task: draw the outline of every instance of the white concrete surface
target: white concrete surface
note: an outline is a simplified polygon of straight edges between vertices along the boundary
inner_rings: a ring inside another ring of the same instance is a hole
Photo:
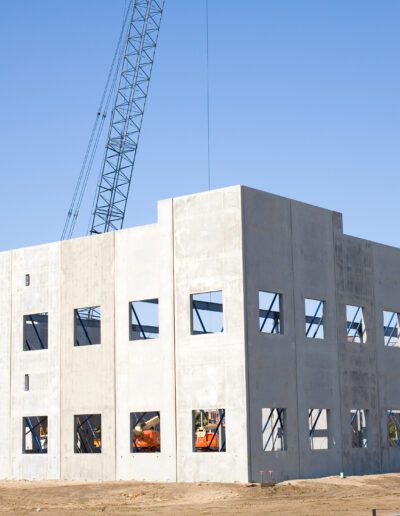
[[[400,362],[400,348],[384,347],[382,310],[400,312],[400,250],[343,235],[340,214],[239,186],[159,202],[158,223],[64,242],[0,253],[0,421],[3,431],[3,445],[0,450],[0,478],[99,480],[128,479],[155,481],[259,481],[259,470],[273,471],[273,480],[334,474],[349,474],[400,471],[400,448],[388,447],[386,413],[388,409],[400,410],[400,388],[397,379]],[[192,446],[192,409],[226,409],[226,453],[194,453]],[[222,290],[224,332],[203,335],[191,335],[191,294]],[[131,454],[130,412],[161,411],[161,452],[148,454]],[[159,298],[159,338],[129,341],[129,301]],[[102,454],[74,454],[74,414],[102,414]],[[101,306],[101,345],[74,347],[74,308]],[[286,450],[281,452],[262,451],[262,408],[286,408]],[[258,291],[281,293],[283,334],[273,335],[259,331]],[[48,416],[48,454],[22,454],[22,417]],[[23,316],[41,312],[49,313],[49,349],[23,352]],[[308,435],[308,411],[312,408],[329,409],[330,450],[311,450]],[[306,339],[304,329],[304,298],[324,300],[324,339]],[[367,343],[349,343],[346,338],[345,304],[363,305],[368,335]],[[351,448],[350,409],[368,409],[368,448]],[[24,391],[24,374],[30,375],[30,391]],[[31,286],[25,286],[25,274],[30,274]]]

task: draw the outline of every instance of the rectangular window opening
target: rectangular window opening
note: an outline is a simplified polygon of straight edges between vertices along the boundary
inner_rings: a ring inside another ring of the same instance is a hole
[[[23,417],[23,439],[22,452],[25,454],[47,454],[48,444],[48,420],[47,416],[31,416],[29,417]]]
[[[365,343],[367,339],[367,336],[364,318],[364,311],[363,307],[359,306],[350,305],[346,305],[346,313],[347,341],[352,342]]]
[[[305,299],[305,333],[306,337],[310,338],[319,339],[324,339],[324,300]]]
[[[330,448],[329,435],[329,410],[325,409],[309,409],[309,434],[310,446],[312,450],[321,450]]]
[[[191,295],[191,331],[192,335],[223,332],[223,295],[222,291],[205,292]]]
[[[130,325],[129,340],[134,341],[132,340],[151,339],[158,338],[159,332],[158,299],[149,299],[147,300],[133,301],[129,303],[130,315]]]
[[[396,312],[383,311],[384,325],[384,340],[385,346],[392,347],[400,347],[399,330],[399,314]]]
[[[25,376],[24,387],[25,391],[29,391],[30,389],[29,379],[29,375],[27,374],[25,374]]]
[[[269,452],[274,451],[282,451],[286,450],[286,409],[282,408],[262,408],[262,433],[263,451]]]
[[[161,451],[160,439],[161,435],[160,424],[160,411],[154,411],[152,412],[134,412],[130,414],[130,441],[131,453],[155,453]]]
[[[350,411],[351,415],[352,447],[354,448],[367,448],[367,421],[368,411],[361,409],[353,409]]]
[[[90,415],[74,415],[74,433],[75,437],[74,448],[74,453],[101,453],[101,414]]]
[[[25,286],[30,286],[30,274],[26,274],[25,277]]]
[[[282,295],[278,293],[259,291],[259,331],[264,333],[275,334],[283,334],[283,329],[281,315]]]
[[[101,343],[101,311],[99,306],[94,307],[87,307],[74,310],[74,336],[74,345],[79,346],[96,345]]]
[[[400,410],[387,410],[387,419],[388,439],[388,443],[390,447],[396,447],[396,448],[400,447]]]
[[[193,443],[193,452],[226,452],[225,413],[225,409],[198,409],[192,411]]]
[[[23,350],[28,351],[48,349],[48,313],[39,313],[37,314],[24,315],[23,320]]]

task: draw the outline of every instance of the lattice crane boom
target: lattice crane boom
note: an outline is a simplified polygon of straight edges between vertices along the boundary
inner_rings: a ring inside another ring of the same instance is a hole
[[[124,219],[143,118],[164,6],[164,0],[132,0],[132,14],[129,26],[118,89],[112,115],[103,163],[96,194],[95,204],[90,227],[90,233],[101,233],[122,228]]]
[[[149,87],[165,0],[130,0],[106,84],[97,113],[78,179],[61,236],[62,240],[72,237],[92,168],[105,122],[111,106],[111,120],[88,229],[89,234],[106,232],[121,229],[123,225],[125,214]],[[114,105],[113,98],[116,90]]]

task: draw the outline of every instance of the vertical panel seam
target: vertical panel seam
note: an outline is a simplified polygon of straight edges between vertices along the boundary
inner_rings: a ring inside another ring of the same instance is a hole
[[[296,302],[296,283],[295,278],[294,255],[294,249],[293,251],[294,244],[293,220],[292,205],[292,201],[289,201],[290,217],[290,231],[291,253],[292,277],[292,290],[293,296],[292,300],[293,306],[293,312],[294,330],[293,334],[295,353],[294,352],[295,364],[296,403],[297,427],[297,452],[298,474],[301,478],[300,450],[300,432],[299,409],[299,388],[298,373],[297,332]]]
[[[241,231],[242,268],[242,290],[243,310],[242,314],[244,327],[243,329],[244,341],[244,365],[245,377],[246,423],[247,459],[247,471],[248,481],[252,481],[252,449],[251,428],[250,405],[250,392],[249,373],[248,346],[249,337],[248,333],[247,294],[247,284],[246,280],[247,274],[246,247],[246,237],[245,233],[246,221],[244,195],[244,188],[240,186],[240,195]]]
[[[339,396],[338,411],[340,435],[340,446],[341,468],[342,472],[344,468],[344,450],[343,446],[344,428],[342,427],[343,423],[342,394],[341,369],[341,344],[342,346],[341,337],[341,332],[339,329],[338,306],[339,301],[338,294],[338,282],[337,267],[336,244],[336,238],[335,225],[333,224],[334,214],[332,214],[332,239],[333,247],[334,269],[334,273],[335,289],[334,293],[335,297],[335,309],[336,331],[336,345],[337,367],[338,391]]]

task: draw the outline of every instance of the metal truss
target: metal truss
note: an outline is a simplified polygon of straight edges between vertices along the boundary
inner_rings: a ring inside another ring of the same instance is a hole
[[[263,451],[267,450],[268,446],[270,446],[270,451],[274,451],[281,450],[285,449],[285,440],[284,442],[285,434],[284,409],[272,408],[262,429],[262,435],[267,431],[265,443],[263,447]],[[278,439],[281,445],[277,446],[277,443]]]
[[[365,329],[363,311],[362,307],[358,306],[353,308],[356,308],[352,321],[347,321],[347,335],[349,339],[353,342],[364,342],[365,336]]]
[[[91,419],[95,415],[89,415],[83,416],[83,420],[78,416],[76,416],[76,422],[75,420],[76,430],[76,436],[75,453],[101,453],[101,430],[95,429],[91,423]]]
[[[384,326],[384,338],[386,346],[398,346],[399,334],[398,319],[400,318],[396,312],[392,312],[388,324]]]
[[[279,306],[279,294],[275,293],[272,299],[272,302],[267,310],[259,309],[259,316],[264,318],[262,323],[260,327],[260,332],[265,331],[264,328],[268,320],[269,319],[273,318],[272,328],[267,332],[272,333],[280,333],[280,311],[275,309]]]
[[[159,32],[164,5],[164,0],[132,0],[132,13],[124,55],[120,80],[117,93],[108,136],[104,160],[96,196],[95,207],[92,218],[90,233],[94,234],[121,229],[123,225],[126,207],[138,145]]]
[[[130,302],[131,318],[131,332],[138,335],[138,339],[151,339],[159,336],[159,326],[157,326],[145,323],[141,319],[140,315],[135,308],[135,302]],[[141,300],[140,303],[147,303],[151,305],[158,304],[158,299]],[[135,338],[130,340],[136,340]]]
[[[38,325],[42,326],[44,323],[46,326],[46,331],[48,322],[47,319],[47,314],[36,314],[24,316],[24,336],[25,346],[28,351],[39,349],[47,349],[47,336],[45,343],[43,340],[40,332],[37,327]],[[27,337],[26,324],[29,322],[30,327],[33,329],[33,334],[34,338],[31,342]]]
[[[75,339],[75,346],[87,345],[92,345],[101,343],[99,342],[94,342],[88,330],[90,323],[93,327],[97,327],[100,332],[101,324],[101,313],[99,307],[90,307],[88,308],[76,309],[75,311],[76,323],[82,330],[84,337],[84,341],[80,342],[78,338],[78,333],[76,330]]]
[[[306,337],[316,338],[319,330],[323,324],[323,301],[319,301],[317,307],[313,316],[306,316]],[[315,325],[316,327],[314,333],[310,334]]]
[[[208,328],[206,323],[201,316],[201,312],[214,312],[223,313],[223,304],[217,302],[209,301],[196,300],[192,298],[192,309],[201,327],[201,330],[195,330],[193,329],[192,333],[197,335],[198,334],[216,333],[216,331]],[[222,325],[220,332],[224,332],[224,329]]]
[[[43,422],[47,425],[47,417],[25,417],[24,420],[25,425],[28,427],[28,431],[24,431],[24,453],[38,453],[43,454],[47,453],[47,428],[46,429],[46,435],[42,438],[41,431]],[[33,448],[29,450],[26,449],[26,439],[29,434],[31,435]]]
[[[325,409],[309,409],[309,435],[310,445],[311,449],[323,449],[329,447],[328,422],[328,411]],[[320,442],[320,448],[315,448],[314,443],[314,439],[322,439],[323,443]],[[325,421],[322,420],[318,429],[317,427],[318,423],[323,412],[325,412]],[[321,429],[321,424],[323,426]]]

